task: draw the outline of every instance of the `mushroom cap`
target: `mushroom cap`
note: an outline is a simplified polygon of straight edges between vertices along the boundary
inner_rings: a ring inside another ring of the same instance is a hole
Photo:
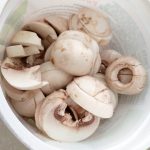
[[[97,72],[101,62],[100,57],[98,57],[99,53],[99,48],[96,42],[93,40],[85,34],[81,32],[77,31],[67,31],[63,33],[62,34],[58,39],[55,43],[55,44],[51,51],[51,60],[54,65],[59,68],[70,74],[77,76],[78,76],[95,73]],[[68,35],[68,32],[74,33],[74,35],[80,35],[81,39],[80,42],[77,38],[77,40]],[[95,66],[95,61],[96,63],[96,69]],[[67,36],[65,34],[66,32]],[[90,40],[90,38],[91,39],[91,43]]]
[[[144,87],[145,86],[147,77],[146,72],[144,68],[140,62],[134,58],[132,57],[127,56],[125,57],[121,57],[115,61],[110,65],[108,67],[106,70],[106,80],[110,88],[116,92],[122,94],[132,95],[137,94],[143,91]],[[119,71],[123,69],[126,68],[132,71],[132,79],[129,83],[125,84],[119,81],[118,78],[118,73],[121,72]]]
[[[23,68],[23,66],[18,66],[14,63],[17,63],[12,59],[6,58],[2,64],[1,69],[2,74],[8,83],[12,86],[18,89],[23,90],[32,90],[40,88],[49,83],[42,81],[41,82],[41,77],[40,66],[36,66],[29,68]]]
[[[16,33],[11,41],[11,44],[16,45],[20,45],[18,44],[25,46],[36,46],[38,49],[43,50],[44,50],[44,47],[42,45],[41,40],[36,33],[28,31],[20,31]]]
[[[50,15],[46,17],[45,18],[44,20],[53,27],[58,34],[59,34],[67,30],[68,30],[68,20],[64,18],[57,15],[53,15],[55,14],[51,15]]]
[[[76,78],[67,86],[67,90],[66,88],[68,94],[71,98],[74,101],[83,108],[96,116],[103,118],[108,118],[112,117],[114,109],[114,107],[112,97],[112,93],[104,83],[104,82],[101,81],[93,77],[89,76],[85,76],[77,78]]]
[[[41,126],[45,133],[50,137],[54,139],[59,141],[70,142],[74,142],[83,140],[87,138],[93,134],[99,126],[100,118],[96,117],[89,113],[85,113],[85,117],[80,120],[73,121],[72,118],[72,116],[68,113],[66,111],[67,103],[66,105],[65,99],[68,98],[64,93],[61,94],[62,91],[58,91],[54,93],[54,97],[53,94],[49,96],[48,96],[42,105],[40,111],[41,122]],[[64,94],[64,97],[60,97],[60,95],[63,96]],[[58,96],[57,94],[58,92]]]
[[[45,86],[47,87],[43,87],[42,90],[46,95],[47,93],[47,95],[56,90],[63,88],[72,80],[73,76],[72,76],[61,70],[57,68],[49,61],[50,62],[46,62],[42,64],[41,64],[40,68],[41,72],[41,76],[43,81],[46,81],[50,84]]]
[[[57,35],[55,31],[51,26],[46,23],[37,21],[33,21],[35,22],[31,22],[25,25],[23,28],[25,30],[31,31],[36,33],[43,39],[47,38],[48,37],[52,39],[52,41],[53,41],[57,39]]]

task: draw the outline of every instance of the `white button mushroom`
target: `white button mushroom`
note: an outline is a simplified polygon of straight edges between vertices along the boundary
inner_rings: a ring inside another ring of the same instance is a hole
[[[66,31],[66,32],[62,33],[55,43],[54,46],[51,51],[51,60],[54,65],[59,68],[70,74],[74,75],[75,76],[79,76],[89,74],[93,74],[98,72],[98,68],[100,67],[101,59],[100,61],[99,51],[99,47],[97,43],[94,40],[84,33],[77,31]],[[70,32],[72,36],[72,32],[73,33],[80,36],[81,38],[79,42],[79,39],[76,39],[69,36],[69,32]],[[62,38],[65,33],[67,32],[67,36],[65,34],[65,37],[66,38]]]
[[[111,28],[108,21],[108,17],[101,11],[88,8],[84,8],[80,9],[77,15],[75,15],[71,16],[69,26],[70,29],[75,30],[80,30],[86,32],[88,34],[98,42],[102,45],[104,45],[108,44],[112,37],[112,33]]]
[[[24,98],[27,98],[22,101],[18,101],[14,99],[11,99],[11,102],[13,106],[18,113],[19,114],[22,116],[29,117],[34,117],[35,111],[37,106],[40,102],[44,100],[45,97],[42,92],[38,89],[39,90],[27,91],[26,93],[26,97]]]
[[[20,60],[16,59],[14,59],[6,58],[3,62],[1,66],[1,70],[2,74],[8,83],[12,86],[18,89],[23,90],[32,90],[40,88],[48,84],[48,82],[41,81],[41,77],[40,66],[36,66],[29,68],[25,68]]]
[[[79,119],[77,120],[75,119],[74,114],[69,107],[65,101],[65,100],[69,98],[67,94],[61,90],[62,91],[57,91],[47,97],[40,108],[39,116],[40,116],[39,122],[40,124],[40,128],[42,128],[45,133],[51,138],[59,141],[72,142],[80,141],[85,139],[92,135],[95,132],[99,125],[100,119],[101,118],[96,117],[88,112],[86,111],[83,116],[79,116]],[[54,97],[53,95],[54,93]]]
[[[132,57],[127,56],[125,57],[121,57],[115,61],[110,65],[108,67],[106,70],[106,80],[110,88],[116,92],[122,94],[132,95],[137,94],[143,91],[146,81],[147,77],[146,72],[144,68],[140,62],[134,58]],[[130,76],[130,80],[131,79],[128,83],[124,83],[119,80],[118,75],[120,75],[120,71],[123,69],[131,70],[129,71],[132,72],[132,80]]]
[[[100,53],[102,64],[101,62],[100,71],[101,73],[105,74],[106,69],[108,66],[109,65],[114,61],[120,57],[121,57],[121,54],[118,52],[114,50],[110,49],[111,50],[104,50],[100,52],[102,53]]]
[[[89,76],[84,76],[82,77],[76,78],[67,86],[67,90],[66,88],[68,94],[72,99],[74,101],[79,105],[86,110],[99,117],[104,118],[108,118],[112,117],[114,109],[114,106],[112,97],[112,93],[108,87],[104,84],[104,82],[93,77]]]
[[[18,44],[25,46],[36,46],[38,49],[43,50],[44,50],[44,47],[42,45],[41,40],[36,33],[27,31],[20,31],[16,33],[11,41],[11,44],[16,45],[20,45]]]
[[[43,81],[47,81],[49,84],[43,87],[42,86],[42,91],[46,94],[48,95],[49,94],[56,90],[63,88],[73,79],[73,76],[72,76],[61,70],[57,68],[49,61],[50,62],[46,62],[42,64],[41,64],[40,68],[42,79]]]
[[[112,92],[112,102],[114,106],[114,110],[117,106],[118,104],[118,94],[115,92],[108,88],[110,91],[111,94]],[[108,87],[106,82],[105,77],[103,74],[99,73],[98,73],[93,76],[102,82]]]
[[[50,15],[46,17],[45,16],[45,21],[53,27],[58,34],[59,34],[67,30],[68,30],[68,20],[64,18],[57,15],[56,15],[52,14],[54,15]]]

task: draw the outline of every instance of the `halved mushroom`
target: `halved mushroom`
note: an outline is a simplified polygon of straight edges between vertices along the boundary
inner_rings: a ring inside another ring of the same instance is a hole
[[[58,92],[54,92],[54,97],[53,94],[52,94],[46,98],[40,109],[40,126],[48,136],[56,140],[60,141],[71,142],[80,141],[85,139],[92,135],[95,132],[99,125],[100,119],[101,118],[96,117],[88,112],[86,110],[82,117],[80,115],[78,120],[75,119],[74,114],[69,107],[65,101],[65,100],[69,98],[64,92],[60,91],[56,91]]]
[[[43,39],[48,39],[46,38],[50,39],[52,40],[48,40],[52,42],[56,40],[57,39],[57,35],[54,29],[49,25],[43,22],[39,22],[35,21],[37,22],[32,22],[25,25],[23,28],[25,30],[31,31],[36,33]]]
[[[100,67],[100,63],[101,63],[100,57],[98,57],[99,53],[99,47],[97,43],[94,40],[84,33],[77,31],[66,31],[68,36],[65,36],[65,38],[62,38],[65,32],[61,34],[59,39],[55,42],[54,46],[51,51],[51,62],[57,67],[63,70],[68,73],[73,75],[78,76],[89,74],[93,74],[98,72],[98,68]],[[73,33],[79,35],[80,35],[81,39],[80,38],[81,41],[78,40],[70,37],[68,33],[69,32]]]
[[[65,72],[57,68],[49,61],[50,62],[46,62],[40,65],[42,66],[40,68],[41,72],[42,78],[43,81],[47,81],[49,84],[43,87],[42,86],[42,91],[47,95],[51,93],[56,90],[63,88],[73,79],[73,76],[68,74]]]
[[[15,99],[11,99],[12,104],[17,112],[22,116],[29,117],[34,117],[35,111],[37,106],[40,102],[44,100],[45,97],[41,91],[42,90],[37,89],[39,90],[27,91],[26,92],[26,99],[25,99],[22,101],[16,101]]]
[[[102,45],[104,45],[108,44],[112,37],[112,33],[111,28],[108,21],[108,17],[101,11],[88,8],[83,8],[79,10],[78,14],[71,16],[69,23],[69,28],[73,30],[80,30],[87,33],[89,35]]]
[[[82,76],[84,77],[75,78],[67,87],[67,92],[68,94],[71,98],[74,101],[79,105],[86,110],[99,117],[104,118],[108,118],[112,117],[114,109],[113,99],[112,97],[112,93],[108,87],[102,81],[90,76]]]
[[[127,56],[125,57],[121,57],[115,61],[110,65],[108,67],[106,70],[106,80],[110,88],[116,92],[122,94],[132,95],[137,94],[143,91],[146,81],[147,77],[146,72],[144,68],[140,62],[134,58],[132,57]],[[120,76],[120,71],[124,70],[122,69],[126,69],[129,70],[130,73],[132,73],[132,80],[130,76],[130,79],[128,83],[121,82],[118,77],[119,74]]]
[[[46,81],[41,81],[41,77],[40,66],[36,66],[29,68],[25,68],[20,60],[16,59],[14,59],[6,58],[3,62],[1,66],[1,70],[2,74],[8,83],[12,86],[18,89],[23,90],[32,90],[40,88],[48,84]]]
[[[17,57],[17,58],[21,57],[25,57],[36,54],[39,54],[40,52],[38,48],[34,46],[25,47],[25,48],[21,45],[14,45],[16,46],[12,46],[6,47],[7,56],[11,58],[12,56],[12,58]]]
[[[45,21],[53,27],[58,34],[59,34],[67,30],[68,30],[68,20],[64,18],[57,15],[56,15],[52,14],[54,15],[49,15],[49,16],[45,18]]]
[[[112,96],[112,102],[114,106],[114,110],[117,106],[118,104],[118,94],[110,89],[108,88],[110,91],[110,92]],[[107,84],[106,79],[105,81],[105,76],[103,74],[99,73],[98,73],[93,76],[102,82],[108,87]]]
[[[0,62],[4,59],[5,51],[5,46],[0,44]]]
[[[100,72],[104,74],[105,74],[106,68],[114,61],[121,57],[121,54],[118,52],[114,50],[110,49],[111,50],[104,50],[100,53],[102,62],[100,68]]]
[[[42,45],[41,40],[36,33],[27,31],[20,31],[18,32],[17,32],[11,41],[11,44],[16,45],[31,46],[36,46],[38,49],[43,50],[44,50],[44,47]]]

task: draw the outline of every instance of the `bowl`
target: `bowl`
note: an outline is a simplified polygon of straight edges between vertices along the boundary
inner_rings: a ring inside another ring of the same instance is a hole
[[[55,141],[44,136],[32,125],[18,115],[12,107],[2,87],[0,89],[0,96],[1,100],[0,107],[0,113],[4,122],[8,127],[18,138],[22,142],[30,149],[37,150],[74,150],[78,149],[79,150],[83,149],[90,150],[105,150],[144,149],[150,145],[150,134],[146,131],[150,130],[150,92],[149,69],[150,59],[150,41],[149,43],[150,35],[150,31],[148,31],[150,22],[147,18],[150,18],[150,5],[148,1],[141,1],[111,0],[62,0],[42,0],[38,1],[34,0],[10,0],[7,4],[0,18],[0,59],[2,60],[5,55],[5,48],[15,32],[19,30],[26,22],[41,18],[51,13],[57,14],[67,18],[73,13],[75,13],[82,7],[95,7],[104,11],[109,16],[110,22],[113,32],[113,38],[108,46],[103,47],[103,49],[107,49],[112,48],[120,52],[124,55],[128,55],[133,56],[140,60],[147,70],[148,78],[146,88],[140,95],[132,96],[119,96],[119,104],[113,117],[108,120],[102,120],[98,130],[95,134],[86,140],[78,143],[64,143]]]

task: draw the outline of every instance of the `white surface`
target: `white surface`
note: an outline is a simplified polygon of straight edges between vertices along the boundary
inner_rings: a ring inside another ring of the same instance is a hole
[[[7,1],[8,0],[0,0],[0,15],[2,11],[4,6],[5,6],[5,5]]]

